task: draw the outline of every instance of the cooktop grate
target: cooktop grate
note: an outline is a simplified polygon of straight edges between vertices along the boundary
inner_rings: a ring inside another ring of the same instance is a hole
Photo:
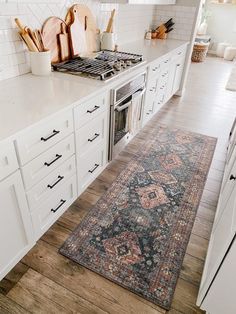
[[[135,54],[123,52],[117,52],[108,50],[104,50],[96,54],[95,58],[83,57],[76,57],[70,60],[60,63],[51,65],[55,71],[68,72],[74,74],[84,74],[94,78],[98,78],[103,81],[107,80],[115,75],[117,75],[119,71],[124,70],[128,66],[133,66],[143,61],[142,55]]]
[[[53,65],[53,69],[57,71],[71,72],[78,73],[84,73],[92,76],[97,77],[99,76],[101,80],[105,80],[106,78],[115,74],[115,72],[112,65],[102,60],[92,59],[78,57],[62,63],[56,64]]]
[[[116,51],[107,50],[103,50],[102,52],[97,55],[96,59],[98,60],[102,60],[108,62],[113,62],[122,61],[127,62],[125,61],[130,61],[133,63],[137,63],[143,61],[143,56],[141,55],[129,53]]]

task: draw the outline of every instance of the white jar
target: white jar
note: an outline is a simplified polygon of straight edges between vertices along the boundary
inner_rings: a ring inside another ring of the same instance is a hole
[[[30,58],[31,70],[32,74],[40,76],[45,76],[50,75],[51,71],[51,55],[50,51],[45,51],[43,52],[29,52]]]
[[[224,59],[228,61],[233,61],[236,56],[236,47],[227,47],[225,50],[224,55]]]
[[[228,43],[219,43],[217,47],[216,55],[219,57],[223,58],[224,56],[225,49],[231,45]]]
[[[115,37],[114,33],[110,33],[104,32],[101,35],[101,49],[104,50],[110,50],[114,51],[115,49]]]

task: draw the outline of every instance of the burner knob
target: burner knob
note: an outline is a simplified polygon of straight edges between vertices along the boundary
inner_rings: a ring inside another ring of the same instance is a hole
[[[117,71],[120,71],[121,69],[121,63],[120,62],[116,62],[114,65],[114,69]]]
[[[132,64],[131,60],[127,60],[126,63],[127,66],[131,66]]]
[[[126,64],[125,61],[121,60],[123,61],[120,61],[122,67],[125,68],[126,68]]]

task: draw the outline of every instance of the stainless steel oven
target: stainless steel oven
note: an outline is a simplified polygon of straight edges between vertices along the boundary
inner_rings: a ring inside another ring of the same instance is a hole
[[[111,107],[110,132],[110,139],[109,160],[113,159],[137,133],[141,128],[144,96],[146,89],[146,73],[142,73],[127,83],[113,90],[113,94],[112,95],[113,99]]]

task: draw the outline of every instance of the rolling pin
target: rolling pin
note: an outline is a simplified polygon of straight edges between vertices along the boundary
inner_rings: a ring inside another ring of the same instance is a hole
[[[18,18],[15,18],[15,22],[19,29],[20,29],[19,33],[26,44],[29,50],[33,52],[37,52],[39,51],[37,47],[30,36],[28,32],[26,27],[23,26],[23,25]]]

